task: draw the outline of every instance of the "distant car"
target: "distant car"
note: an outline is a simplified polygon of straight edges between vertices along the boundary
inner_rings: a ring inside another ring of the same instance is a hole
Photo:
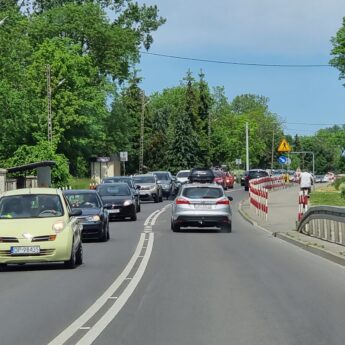
[[[139,188],[136,186],[132,176],[111,176],[113,177],[109,177],[103,178],[101,183],[111,183],[122,182],[127,183],[132,190],[136,198],[136,211],[139,212],[141,211],[140,195]]]
[[[181,170],[176,174],[176,178],[178,182],[182,184],[188,182],[188,177],[190,173],[190,170]]]
[[[252,169],[248,171],[247,171],[245,175],[244,183],[244,187],[245,191],[248,191],[249,189],[249,181],[252,179],[269,176],[268,172],[266,170],[260,169]]]
[[[72,209],[81,209],[82,213],[78,218],[83,227],[82,230],[82,240],[97,239],[104,242],[110,239],[108,211],[107,212],[104,208],[102,200],[98,193],[94,190],[65,190],[63,193]]]
[[[225,177],[226,189],[231,188],[231,189],[234,188],[235,179],[234,175],[233,175],[229,172],[225,172]]]
[[[232,197],[225,196],[223,188],[215,183],[188,183],[183,185],[182,185],[180,190],[172,205],[171,228],[174,231],[180,231],[182,227],[205,228],[216,227],[227,232],[231,232],[232,226],[232,213],[230,204]]]
[[[212,169],[206,168],[195,168],[191,169],[188,179],[189,183],[210,183],[214,182],[215,176],[215,175]]]
[[[76,217],[81,215],[81,210],[71,210],[61,191],[53,188],[26,188],[6,192],[1,195],[0,202],[0,226],[1,230],[0,251],[0,268],[4,270],[7,264],[17,264],[51,262],[63,262],[67,268],[73,268],[83,263],[83,250],[81,238],[81,226]]]
[[[127,183],[105,183],[97,186],[96,190],[101,197],[105,208],[109,214],[109,220],[129,218],[134,221],[137,220],[136,203],[135,195],[132,190]]]
[[[163,196],[164,196],[168,199],[170,196],[175,194],[176,190],[175,183],[175,179],[169,171],[152,171],[151,173],[157,177],[158,183],[162,186],[162,190]]]
[[[153,201],[157,203],[162,201],[163,199],[162,186],[158,183],[157,178],[155,175],[151,174],[146,174],[142,175],[137,175],[133,176],[134,183],[140,187],[139,191],[140,193],[140,199],[143,201]]]

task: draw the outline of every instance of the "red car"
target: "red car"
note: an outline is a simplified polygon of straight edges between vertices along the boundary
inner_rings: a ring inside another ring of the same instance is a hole
[[[234,186],[235,179],[234,175],[233,175],[229,172],[225,172],[225,181],[226,185],[225,189],[231,188],[231,190]]]

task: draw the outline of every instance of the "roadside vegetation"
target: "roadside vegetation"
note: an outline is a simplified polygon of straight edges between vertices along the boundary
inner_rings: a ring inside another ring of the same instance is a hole
[[[321,205],[334,206],[338,206],[345,207],[345,195],[344,190],[339,188],[345,183],[345,178],[340,178],[332,184],[322,185],[324,184],[316,185],[310,196],[310,204],[314,206]]]
[[[316,174],[345,172],[345,158],[340,154],[345,146],[345,125],[322,129],[311,136],[290,136],[284,134],[284,120],[270,109],[268,97],[254,94],[234,95],[233,99],[227,99],[225,88],[220,85],[211,88],[203,71],[186,71],[179,84],[145,96],[141,86],[142,80],[137,69],[143,49],[149,50],[154,42],[153,35],[165,22],[156,6],[140,5],[133,0],[117,1],[28,0],[24,1],[5,1],[0,6],[0,45],[1,49],[0,64],[0,166],[4,168],[33,162],[39,160],[58,160],[52,175],[54,186],[70,186],[72,177],[89,177],[90,157],[108,156],[127,150],[129,159],[126,168],[128,174],[136,173],[138,168],[142,117],[144,120],[144,164],[146,170],[169,170],[173,172],[195,166],[226,165],[230,170],[245,169],[246,147],[246,123],[249,128],[249,153],[251,167],[262,168],[279,168],[277,148],[281,139],[285,138],[294,151],[312,151],[315,155]],[[332,41],[334,47],[332,65],[341,71],[340,79],[345,76],[343,27]],[[291,155],[291,169],[298,168],[312,170],[312,155],[302,153]],[[51,100],[52,128],[52,141],[48,142],[47,129],[48,100]],[[49,83],[51,93],[46,91]],[[242,164],[235,164],[241,158]]]

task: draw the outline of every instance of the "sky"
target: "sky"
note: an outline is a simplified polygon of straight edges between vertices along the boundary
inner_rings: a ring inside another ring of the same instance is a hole
[[[210,60],[262,64],[327,65],[331,57],[332,45],[330,41],[342,25],[345,14],[345,0],[215,0],[211,1],[193,0],[138,0],[140,4],[157,5],[161,16],[167,19],[166,23],[153,33],[154,42],[149,51],[153,53]],[[142,86],[147,95],[179,85],[189,68],[197,79],[201,69],[204,73],[206,80],[211,87],[223,86],[229,101],[241,94],[256,94],[269,98],[269,109],[278,115],[282,122],[285,133],[292,135],[313,135],[318,129],[345,124],[345,80],[339,80],[339,71],[333,67],[295,68],[242,66],[176,59],[143,54],[137,67],[143,79]]]

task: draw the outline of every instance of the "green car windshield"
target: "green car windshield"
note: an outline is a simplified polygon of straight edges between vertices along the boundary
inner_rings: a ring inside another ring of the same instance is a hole
[[[59,195],[55,195],[39,194],[38,195],[32,194],[27,195],[5,196],[0,199],[0,219],[8,219],[31,218],[58,217],[62,216],[64,212]]]

